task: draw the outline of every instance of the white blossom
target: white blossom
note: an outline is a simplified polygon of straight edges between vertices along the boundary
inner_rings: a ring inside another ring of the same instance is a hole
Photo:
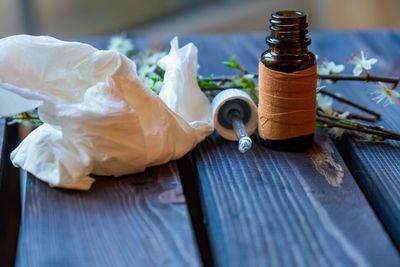
[[[140,66],[138,70],[138,74],[140,79],[142,80],[146,77],[151,78],[150,76],[155,73],[153,72],[155,71],[157,66],[155,65],[142,65],[144,66]]]
[[[160,80],[154,80],[148,77],[143,77],[143,79],[141,79],[142,83],[144,87],[150,89],[158,94],[160,91],[164,83]]]
[[[247,74],[243,75],[243,79],[244,78],[249,80],[254,79],[255,75],[253,74]]]
[[[359,76],[363,71],[364,70],[367,74],[369,69],[371,69],[373,64],[377,63],[378,60],[375,58],[368,59],[366,55],[362,49],[360,53],[361,56],[359,57],[355,55],[354,54],[349,62],[350,63],[355,65],[355,67],[352,73],[356,76]]]
[[[144,65],[157,65],[158,61],[166,55],[166,52],[164,51],[160,52],[157,52],[150,55],[144,59]]]
[[[332,127],[328,132],[332,135],[333,135],[335,139],[340,139],[342,136],[346,131],[346,129],[338,127]],[[344,112],[342,113],[337,115],[338,118],[343,119],[345,120],[350,114],[350,112]]]
[[[339,118],[343,119],[347,119],[350,114],[351,113],[347,111],[345,112],[344,112],[338,115]]]
[[[376,90],[370,94],[374,95],[373,99],[378,104],[382,102],[383,106],[387,106],[391,104],[400,104],[400,93],[394,90],[389,89],[386,85],[379,81],[379,85]]]
[[[317,94],[317,99],[318,107],[320,107],[325,113],[332,114],[333,110],[332,107],[333,103],[333,99],[332,98],[328,96],[324,96],[320,94]]]
[[[154,82],[153,80],[147,77],[144,77],[141,81],[144,87],[149,89],[153,86]]]
[[[111,50],[119,52],[127,56],[134,50],[134,46],[130,40],[124,36],[115,36],[110,39],[110,43],[108,49]]]
[[[344,69],[344,65],[341,64],[337,65],[332,61],[325,61],[318,65],[318,74],[323,75],[331,75],[339,73],[343,71]]]
[[[333,135],[335,139],[340,139],[345,132],[345,129],[337,127],[330,128],[328,132],[332,135]]]

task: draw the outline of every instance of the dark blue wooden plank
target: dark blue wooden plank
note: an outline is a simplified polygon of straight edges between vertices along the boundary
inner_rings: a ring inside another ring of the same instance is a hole
[[[381,266],[396,266],[400,263],[397,253],[379,222],[352,178],[330,140],[326,136],[320,138],[312,149],[299,153],[286,153],[270,151],[256,143],[255,147],[248,153],[244,155],[237,152],[236,145],[214,138],[201,145],[195,153],[196,162],[198,167],[203,198],[214,256],[218,266]]]
[[[336,142],[346,160],[349,167],[355,178],[391,235],[398,248],[400,247],[400,142],[390,141],[383,145],[361,142],[350,136],[345,135],[342,139]],[[400,32],[391,30],[376,30],[374,31],[315,33],[313,48],[321,55],[331,60],[343,61],[353,53],[357,53],[361,49],[365,49],[371,57],[380,59],[372,70],[370,74],[400,77]],[[340,92],[345,96],[382,113],[382,120],[376,123],[387,128],[400,132],[400,105],[384,106],[375,104],[370,93],[378,86],[374,83],[368,84],[361,82],[339,82],[334,86],[330,87],[332,91]],[[346,71],[351,75],[353,66],[349,65]]]
[[[183,36],[179,38],[181,47],[187,43],[192,42],[199,48],[198,61],[200,66],[199,73],[204,76],[208,76],[212,74],[217,75],[233,75],[238,73],[237,71],[222,65],[221,62],[225,60],[230,60],[232,56],[236,56],[237,60],[252,73],[257,72],[258,62],[259,57],[262,51],[266,50],[265,36],[259,33],[251,33],[247,34],[227,34],[207,35]],[[167,43],[165,48],[169,49],[169,45]]]
[[[17,125],[7,126],[5,118],[0,118],[0,187],[0,249],[1,253],[0,262],[0,266],[14,266],[17,245],[20,217],[20,210],[19,187],[18,171],[12,164],[9,158],[9,154],[16,146],[18,139],[18,130]]]
[[[98,178],[89,192],[82,192],[54,189],[34,178],[28,176],[25,182],[23,210],[23,218],[18,246],[17,262],[16,266],[164,266],[199,266],[200,262],[191,227],[190,221],[177,172],[176,164],[173,162],[166,165],[149,169],[144,173],[120,178]]]
[[[4,163],[5,145],[6,124],[6,119],[4,118],[0,118],[0,170],[3,170]],[[2,181],[2,171],[0,171],[0,185]]]
[[[93,36],[85,36],[72,38],[68,38],[60,37],[59,39],[67,41],[78,41],[80,42],[89,44],[99,49],[107,49],[109,45],[111,36],[103,35],[105,36],[95,35]],[[149,44],[151,47],[152,43],[148,38],[143,38],[135,36],[127,36],[132,42],[134,46],[134,50],[139,51],[141,51],[149,49]]]
[[[194,159],[198,167],[202,198],[214,257],[218,266],[396,266],[400,265],[399,256],[388,236],[327,135],[323,132],[318,138],[314,147],[304,152],[287,153],[268,150],[256,143],[254,148],[244,155],[237,151],[236,144],[222,140],[214,136],[199,146],[194,153]],[[231,70],[220,66],[220,61],[235,53],[241,63],[252,71],[256,71],[259,56],[265,47],[263,34],[251,34],[247,35],[207,36],[182,38],[183,43],[193,41],[199,48],[200,73],[204,75],[215,74],[232,74]]]

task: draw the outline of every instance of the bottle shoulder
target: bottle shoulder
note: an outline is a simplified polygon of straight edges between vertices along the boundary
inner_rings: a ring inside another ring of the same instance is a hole
[[[261,54],[260,61],[267,67],[273,70],[284,72],[288,72],[288,73],[306,69],[316,64],[316,58],[314,54],[310,51],[306,51],[299,53],[293,53],[289,54],[287,53],[283,54],[279,54],[271,52],[271,50],[267,50]]]

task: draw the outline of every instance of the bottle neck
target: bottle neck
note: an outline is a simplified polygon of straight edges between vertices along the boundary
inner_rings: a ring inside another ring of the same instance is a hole
[[[280,11],[274,13],[271,15],[270,24],[271,35],[266,38],[266,42],[270,47],[270,52],[277,54],[286,54],[290,55],[295,54],[300,54],[308,52],[308,46],[311,42],[311,40],[307,35],[308,31],[307,28],[308,24],[306,21],[306,16],[303,12],[295,11]]]
[[[271,45],[269,51],[273,54],[277,56],[282,55],[293,56],[302,55],[309,52],[308,47],[306,46],[295,46],[275,45]]]

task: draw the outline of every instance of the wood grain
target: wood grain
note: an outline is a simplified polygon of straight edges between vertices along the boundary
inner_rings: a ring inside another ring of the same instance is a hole
[[[327,135],[323,132],[318,138],[313,148],[305,152],[291,153],[278,152],[265,149],[256,142],[254,148],[246,154],[239,153],[236,148],[237,144],[220,139],[215,135],[199,146],[194,153],[194,158],[198,168],[201,189],[213,254],[217,266],[398,266],[400,262],[398,253],[392,244],[388,236]],[[193,41],[199,48],[201,75],[235,74],[232,70],[222,68],[219,62],[235,54],[239,61],[252,72],[256,71],[259,56],[265,48],[264,36],[260,34],[189,37],[183,42]]]
[[[305,152],[289,153],[270,151],[256,143],[254,148],[244,155],[238,152],[235,144],[221,140],[215,136],[201,145],[194,154],[199,172],[201,186],[214,255],[218,266],[398,266],[400,260],[387,235],[351,176],[330,140],[322,136],[311,149]],[[330,154],[331,160],[322,163],[317,161],[321,149]],[[341,178],[341,183],[331,183],[331,174]],[[316,169],[330,169],[330,175],[325,175]]]
[[[98,178],[89,192],[68,191],[52,188],[29,175],[25,182],[23,213],[16,266],[200,266],[199,258],[177,172],[175,162],[159,167],[150,168],[144,173],[121,178]]]
[[[377,218],[326,134],[320,134],[314,147],[305,152],[289,153],[270,151],[256,144],[250,152],[244,155],[237,152],[236,144],[219,139],[215,135],[199,146],[193,155],[199,171],[200,190],[214,257],[218,266],[400,266],[399,256],[379,220],[381,219],[395,240],[398,231],[399,189],[398,144],[394,143],[385,146],[369,145],[347,137],[338,144],[352,172],[379,216]],[[195,266],[200,264],[192,235],[186,207],[182,202],[175,162],[137,176],[113,180],[101,178],[88,193],[52,189],[35,179],[28,177],[25,182],[22,231],[20,236],[17,266],[106,266],[110,265],[125,266],[159,265]],[[200,74],[205,75],[235,74],[233,70],[221,66],[219,62],[235,54],[240,62],[252,72],[256,71],[259,54],[265,49],[264,34],[246,34],[248,35],[202,36],[181,38],[182,44],[192,41],[199,47]],[[388,75],[387,66],[393,67],[389,72],[398,72],[398,59],[385,44],[398,45],[399,35],[389,30],[381,36],[374,33],[315,33],[313,48],[320,54],[320,58],[345,58],[359,47],[384,53],[384,61],[377,70]],[[389,117],[382,122],[388,126],[398,127],[399,123],[395,116],[390,116],[397,108],[383,109]],[[105,49],[106,41],[94,38],[89,40],[97,47]],[[368,102],[370,97],[363,92],[356,97]],[[359,85],[345,83],[346,89]],[[353,95],[355,91],[344,90],[344,94]],[[147,42],[139,42],[139,46],[145,46]]]
[[[0,186],[0,266],[4,267],[14,266],[16,253],[20,218],[20,206],[18,170],[13,166],[9,158],[9,155],[16,146],[18,141],[18,129],[17,125],[7,126],[5,119],[0,119],[0,145],[1,151]]]
[[[4,169],[5,145],[6,123],[6,119],[4,118],[0,118],[0,184],[1,186],[3,170]]]
[[[396,245],[400,250],[400,143],[395,141],[389,141],[385,144],[372,144],[360,141],[357,137],[345,135],[342,139],[335,141],[355,178],[389,232]],[[331,32],[328,39],[325,33],[315,33],[314,48],[320,55],[326,55],[327,59],[341,61],[353,53],[358,53],[360,49],[366,50],[369,57],[378,58],[378,62],[371,70],[370,74],[399,77],[400,73],[400,32],[389,30],[377,30],[373,31],[345,32]],[[337,84],[326,88],[332,91],[341,93],[347,97],[381,113],[383,118],[375,124],[400,132],[400,105],[385,106],[374,103],[371,93],[379,86],[375,83],[351,82],[338,82]],[[354,65],[347,65],[346,72],[351,75]],[[332,44],[328,44],[329,39]]]

